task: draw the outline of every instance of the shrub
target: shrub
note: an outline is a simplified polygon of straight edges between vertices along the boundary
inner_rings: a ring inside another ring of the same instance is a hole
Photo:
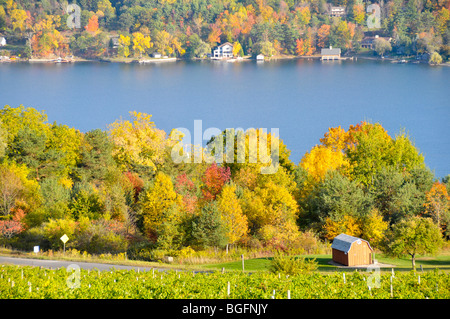
[[[155,247],[157,245],[149,241],[142,241],[133,244],[129,246],[127,250],[127,254],[128,258],[132,260],[153,261],[154,257],[152,251]]]
[[[124,228],[122,223],[115,221],[98,220],[92,222],[83,230],[84,227],[80,227],[80,233],[76,237],[76,245],[78,249],[86,251],[91,254],[95,254],[110,253],[114,254],[118,253],[125,252],[127,248],[127,242],[124,236]]]
[[[318,269],[318,264],[315,259],[309,259],[302,257],[287,256],[283,256],[278,254],[272,258],[270,269],[271,273],[281,273],[289,275],[294,275],[302,273],[310,273]]]

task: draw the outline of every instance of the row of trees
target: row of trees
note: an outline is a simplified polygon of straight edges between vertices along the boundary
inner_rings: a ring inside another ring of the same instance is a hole
[[[219,164],[180,162],[172,160],[173,151],[183,137],[175,131],[168,135],[154,125],[150,115],[132,112],[129,120],[117,120],[105,132],[98,129],[84,133],[57,123],[48,124],[46,115],[31,108],[5,106],[0,112],[0,238],[9,244],[25,250],[39,243],[44,249],[59,249],[62,244],[59,239],[65,232],[71,239],[67,246],[95,253],[132,251],[137,255],[157,250],[174,254],[187,247],[199,250],[230,245],[283,249],[301,247],[311,231],[324,240],[332,240],[339,232],[366,238],[376,247],[386,244],[388,230],[410,218],[430,218],[443,237],[449,237],[450,213],[449,178],[439,181],[425,165],[423,157],[404,132],[392,138],[379,123],[359,123],[346,130],[340,127],[329,129],[317,145],[305,154],[297,166],[289,160],[290,152],[279,139],[279,167],[275,174],[260,174],[261,168],[269,164],[249,160],[249,134],[245,136],[246,161]],[[257,139],[265,141],[269,148],[276,137],[257,130]],[[234,145],[235,157],[239,146],[236,138]],[[231,142],[227,143],[225,131],[223,144],[232,147]]]
[[[332,46],[341,48],[345,51],[360,51],[361,41],[367,31],[392,38],[392,49],[401,54],[419,54],[435,52],[447,60],[450,55],[450,1],[436,1],[392,0],[384,3],[381,9],[381,23],[378,29],[368,29],[367,23],[370,13],[366,12],[370,2],[359,0],[335,0],[328,3],[324,0],[309,0],[301,2],[278,0],[266,1],[260,0],[226,1],[222,0],[156,1],[127,0],[123,1],[103,0],[95,1],[79,0],[81,28],[74,31],[69,29],[66,22],[69,16],[66,11],[67,1],[40,1],[0,0],[0,29],[16,36],[28,37],[30,54],[44,56],[51,54],[64,55],[70,52],[90,57],[118,54],[122,56],[148,54],[158,50],[173,56],[201,57],[213,47],[226,41],[237,44],[242,48],[242,54],[255,54],[260,53],[270,56],[275,54],[310,55],[325,47]],[[341,18],[329,16],[329,4],[346,6],[347,15]],[[112,36],[124,37],[120,52],[110,51],[109,41]],[[135,38],[138,44],[132,43]]]

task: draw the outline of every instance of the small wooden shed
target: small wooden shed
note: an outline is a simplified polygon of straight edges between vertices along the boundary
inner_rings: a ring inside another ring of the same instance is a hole
[[[363,239],[351,236],[344,234],[340,234],[334,238],[331,248],[332,248],[332,257],[333,261],[341,264],[347,266],[367,265],[372,264],[372,252],[373,250],[370,245],[369,242]]]

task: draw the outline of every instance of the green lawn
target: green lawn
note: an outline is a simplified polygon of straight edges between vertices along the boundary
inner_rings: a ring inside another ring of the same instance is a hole
[[[424,270],[428,270],[438,268],[445,271],[450,271],[450,254],[444,254],[437,256],[424,256],[416,258],[416,268],[420,269],[421,264]],[[393,265],[396,271],[407,271],[411,270],[411,258],[393,258],[387,257],[381,254],[377,254],[375,258],[379,263]],[[267,257],[265,258],[259,258],[244,260],[244,265],[245,271],[249,271],[253,272],[258,271],[266,271],[269,269],[272,257]],[[319,266],[318,270],[321,272],[325,272],[337,270],[345,270],[345,268],[339,268],[328,263],[331,261],[331,255],[307,255],[306,258],[315,258]],[[242,262],[240,261],[222,263],[202,265],[198,267],[209,269],[220,270],[223,268],[227,271],[242,271]],[[391,271],[391,266],[384,268],[387,271]],[[352,271],[354,269],[348,269]]]

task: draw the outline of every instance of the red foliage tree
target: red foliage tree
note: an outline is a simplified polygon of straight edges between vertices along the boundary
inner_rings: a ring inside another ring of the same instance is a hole
[[[202,189],[203,199],[207,201],[214,200],[221,190],[225,183],[229,180],[231,176],[231,172],[229,167],[226,168],[217,166],[218,164],[214,163],[207,168],[204,175],[202,179],[204,186]]]

